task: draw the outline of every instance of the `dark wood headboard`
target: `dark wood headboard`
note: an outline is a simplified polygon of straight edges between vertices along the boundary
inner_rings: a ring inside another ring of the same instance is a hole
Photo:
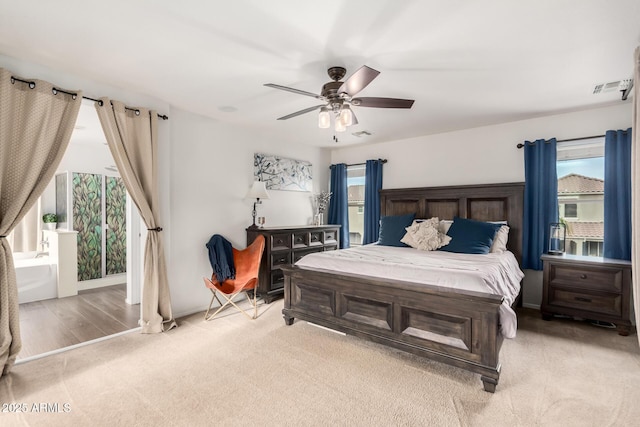
[[[507,183],[502,184],[471,185],[394,189],[384,189],[380,191],[381,215],[398,215],[410,213],[415,213],[417,218],[425,218],[437,217],[441,219],[451,219],[455,216],[483,221],[507,221],[510,229],[507,247],[521,263],[524,189],[524,183]]]

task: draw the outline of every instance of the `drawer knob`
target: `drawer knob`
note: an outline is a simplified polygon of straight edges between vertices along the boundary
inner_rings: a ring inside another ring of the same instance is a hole
[[[580,277],[582,279],[587,279],[587,275],[585,274],[581,274]]]
[[[581,297],[576,297],[574,298],[578,301],[586,302],[589,303],[593,301],[589,298]]]

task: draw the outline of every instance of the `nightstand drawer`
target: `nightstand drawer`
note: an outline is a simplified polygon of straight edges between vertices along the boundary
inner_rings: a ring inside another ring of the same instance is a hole
[[[549,305],[587,311],[615,316],[621,316],[622,312],[621,295],[615,294],[594,294],[552,287],[549,287],[548,302]],[[584,313],[583,316],[588,316],[588,313]]]
[[[550,265],[550,285],[561,285],[592,290],[599,290],[619,293],[622,289],[623,271],[615,268],[608,269],[602,268],[595,269],[587,267],[556,265]]]

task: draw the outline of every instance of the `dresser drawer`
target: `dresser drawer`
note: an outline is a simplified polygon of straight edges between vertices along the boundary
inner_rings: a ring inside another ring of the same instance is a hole
[[[554,306],[610,315],[615,316],[622,316],[622,310],[621,295],[617,294],[609,294],[603,293],[595,294],[573,290],[558,288],[551,286],[548,292],[548,304]],[[588,316],[587,312],[582,316]]]
[[[284,274],[281,269],[279,269],[271,271],[270,278],[270,291],[272,291],[276,289],[279,289],[284,287]]]
[[[318,246],[322,245],[323,236],[323,232],[321,231],[312,231],[310,234],[310,240],[309,245],[312,246]]]
[[[293,260],[294,264],[305,256],[311,253],[324,251],[322,247],[318,247],[316,248],[306,249],[302,250],[298,250],[294,251]]]
[[[270,249],[275,251],[280,250],[285,250],[291,248],[291,233],[281,233],[279,234],[272,234],[270,242]]]
[[[324,233],[324,238],[323,242],[326,244],[336,243],[337,241],[337,230],[333,229],[331,230],[325,230]]]
[[[622,289],[623,272],[621,269],[609,268],[593,268],[578,266],[550,265],[550,286],[560,285],[592,290],[599,290],[619,293]]]
[[[279,266],[292,264],[291,263],[291,252],[275,252],[271,253],[271,268],[278,268]]]
[[[293,247],[294,249],[307,247],[309,244],[309,233],[307,232],[297,232],[293,234]]]

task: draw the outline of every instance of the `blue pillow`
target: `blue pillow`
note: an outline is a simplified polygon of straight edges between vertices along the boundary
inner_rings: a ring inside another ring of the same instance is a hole
[[[456,217],[454,217],[454,221],[446,234],[452,238],[449,244],[438,249],[439,250],[458,253],[477,254],[488,254],[496,233],[502,224],[491,223]]]
[[[383,216],[380,220],[379,239],[377,244],[387,246],[406,247],[409,246],[400,241],[406,233],[405,228],[410,226],[415,218],[415,214],[411,214],[392,216]]]

